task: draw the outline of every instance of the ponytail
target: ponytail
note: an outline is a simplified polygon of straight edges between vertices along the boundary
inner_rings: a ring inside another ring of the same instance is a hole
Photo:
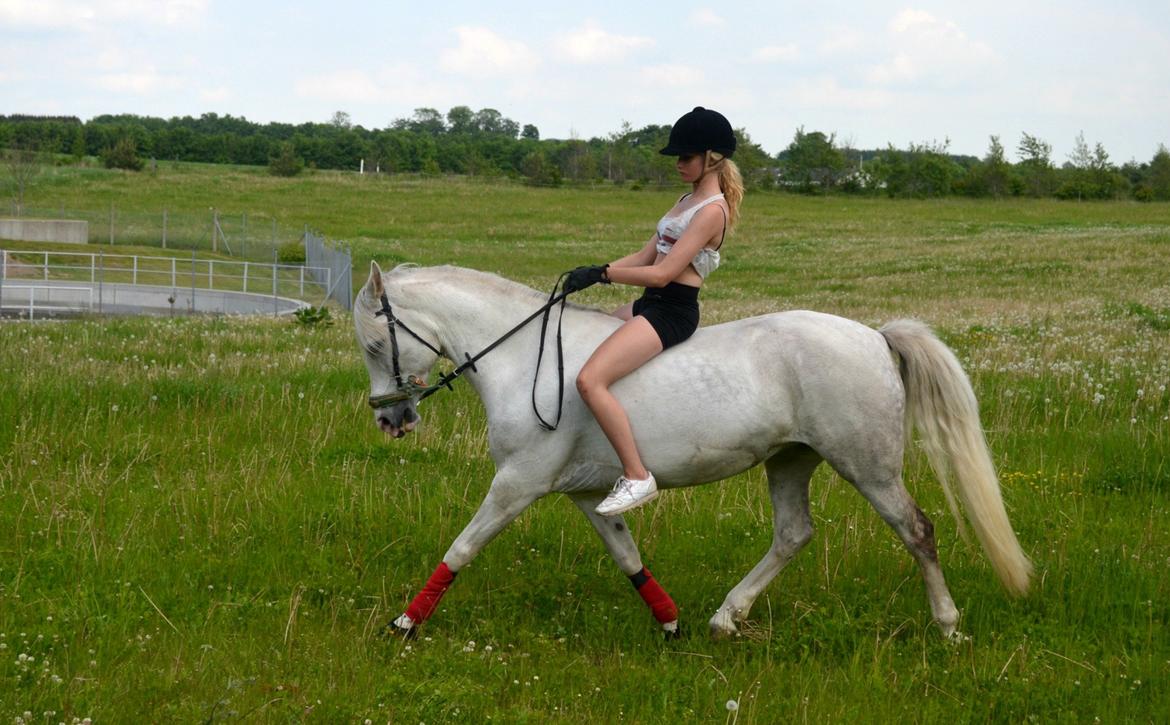
[[[733,229],[738,222],[740,206],[744,196],[744,186],[741,174],[735,162],[719,153],[714,151],[706,151],[706,171],[716,171],[718,175],[719,185],[729,209],[728,226],[729,230]]]

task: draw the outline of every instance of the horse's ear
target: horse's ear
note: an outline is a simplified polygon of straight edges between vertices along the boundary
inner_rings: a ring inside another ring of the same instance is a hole
[[[382,278],[382,272],[376,261],[371,260],[371,265],[370,276],[366,286],[372,298],[375,300],[379,299],[384,293],[384,288]]]

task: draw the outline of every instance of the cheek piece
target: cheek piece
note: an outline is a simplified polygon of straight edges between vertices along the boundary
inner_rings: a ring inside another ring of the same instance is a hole
[[[647,569],[643,567],[641,571],[629,577],[630,581],[648,606],[649,606],[654,617],[659,623],[666,624],[678,620],[678,609],[672,599],[658,583]]]

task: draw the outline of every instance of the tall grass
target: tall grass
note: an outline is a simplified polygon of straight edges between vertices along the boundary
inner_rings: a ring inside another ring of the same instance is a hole
[[[1012,521],[1037,570],[1035,591],[1019,602],[1004,595],[980,552],[958,540],[941,493],[916,447],[907,452],[907,485],[936,525],[941,560],[970,640],[947,645],[931,623],[917,568],[891,531],[851,488],[823,467],[810,490],[817,535],[759,600],[743,639],[717,645],[706,638],[706,618],[770,545],[771,513],[761,472],[751,471],[721,484],[673,493],[628,517],[648,566],[680,605],[686,638],[662,643],[653,621],[573,505],[556,497],[541,501],[497,538],[461,576],[417,642],[384,641],[376,633],[404,606],[475,509],[492,475],[482,409],[467,385],[427,400],[421,430],[401,441],[384,440],[363,405],[367,379],[347,324],[317,329],[269,319],[97,319],[0,327],[0,717],[32,722],[111,721],[665,721],[1157,721],[1170,709],[1169,577],[1170,333],[1157,322],[1170,312],[1170,211],[1164,206],[1038,202],[897,202],[756,195],[747,197],[744,226],[728,242],[725,265],[704,291],[704,323],[793,307],[817,308],[874,323],[911,315],[934,325],[971,374]],[[176,200],[232,192],[256,208],[322,215],[315,227],[354,242],[360,258],[462,263],[544,287],[563,268],[612,258],[636,243],[675,194],[618,190],[540,190],[466,183],[369,180],[322,173],[287,185],[247,170],[182,169],[175,172]],[[128,200],[164,194],[150,178],[89,172],[36,189],[48,206],[116,191]],[[610,307],[630,290],[589,289],[583,301]]]

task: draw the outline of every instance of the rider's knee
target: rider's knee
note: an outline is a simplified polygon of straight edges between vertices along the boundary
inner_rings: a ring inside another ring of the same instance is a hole
[[[580,371],[576,379],[576,387],[582,398],[587,400],[595,392],[605,387],[602,381],[587,368]]]

